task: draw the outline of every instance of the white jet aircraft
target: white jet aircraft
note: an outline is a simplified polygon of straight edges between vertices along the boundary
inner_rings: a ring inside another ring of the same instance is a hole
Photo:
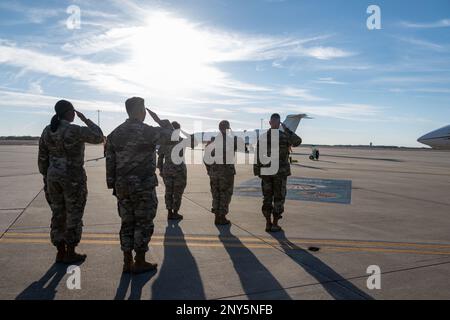
[[[421,143],[429,146],[433,148],[433,149],[444,150],[450,150],[450,125],[443,127],[426,134],[418,139],[417,141]]]
[[[232,132],[233,135],[244,139],[246,145],[255,146],[257,142],[257,137],[259,133],[267,130],[253,129],[255,130],[233,131]],[[291,131],[295,132],[300,124],[301,119],[312,119],[306,114],[293,114],[287,116],[283,122]],[[214,138],[218,134],[218,130],[217,132],[202,132],[203,138],[203,142],[209,142],[213,136]],[[280,126],[280,130],[284,130],[281,128]]]

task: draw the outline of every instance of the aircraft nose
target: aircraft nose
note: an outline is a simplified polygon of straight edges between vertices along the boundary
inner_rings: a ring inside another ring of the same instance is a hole
[[[419,138],[418,139],[417,141],[421,143],[422,143],[427,140],[434,138],[436,135],[435,131],[428,133],[424,135]]]
[[[417,139],[417,142],[422,143],[424,141],[425,135],[420,137]]]

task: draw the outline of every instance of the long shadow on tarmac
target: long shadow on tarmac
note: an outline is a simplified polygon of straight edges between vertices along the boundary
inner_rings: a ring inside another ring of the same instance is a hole
[[[186,243],[183,232],[179,225],[178,221],[169,221],[166,228],[164,242],[164,259],[160,269],[159,275],[152,286],[152,299],[166,299],[189,300],[195,299],[202,300],[206,299],[203,284],[197,264],[193,256]],[[173,239],[177,239],[175,244]]]
[[[48,270],[41,279],[35,282],[30,285],[16,297],[16,300],[54,300],[57,292],[56,288],[57,288],[59,284],[66,274],[67,268],[68,266],[66,265],[54,263]]]
[[[335,299],[349,299],[353,300],[360,299],[373,300],[373,297],[372,297],[348,281],[326,264],[306,250],[299,247],[286,238],[284,231],[277,233],[271,233],[272,236],[280,243],[281,247],[288,256],[318,281],[329,294]]]
[[[217,227],[220,232],[219,238],[230,257],[234,267],[239,277],[245,293],[250,300],[257,299],[262,299],[256,294],[262,294],[266,293],[277,297],[274,299],[287,300],[291,300],[291,298],[274,276],[271,273],[245,245],[235,236],[230,231],[231,225],[219,226]]]
[[[150,281],[150,279],[156,275],[156,271],[152,272],[148,272],[143,274],[135,275],[128,274],[122,273],[118,288],[117,289],[116,294],[114,300],[124,300],[127,293],[129,287],[130,289],[130,294],[127,300],[140,300],[142,295],[142,290],[145,285]]]

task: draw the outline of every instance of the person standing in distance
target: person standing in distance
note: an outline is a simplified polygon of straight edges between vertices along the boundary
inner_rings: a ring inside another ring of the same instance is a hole
[[[284,211],[284,206],[286,194],[287,177],[291,175],[289,156],[289,148],[298,146],[302,143],[302,139],[293,132],[280,121],[280,115],[276,113],[271,116],[269,124],[271,128],[258,139],[256,154],[257,160],[254,166],[254,175],[261,178],[261,182],[263,197],[263,201],[262,212],[266,219],[266,232],[278,232],[283,230],[278,223],[281,218]],[[263,165],[260,160],[260,142],[264,141],[268,144],[267,148],[268,154],[271,154],[271,134],[273,130],[277,130],[279,134],[278,146],[279,148],[279,162],[278,171],[272,175],[261,175],[261,168],[265,166],[269,167],[272,164]],[[282,125],[283,131],[279,130]]]
[[[181,208],[182,197],[187,184],[187,167],[186,167],[184,154],[185,152],[184,147],[186,140],[179,136],[179,133],[183,133],[187,138],[191,147],[194,148],[197,143],[194,135],[190,135],[182,130],[180,124],[176,121],[172,122],[172,126],[175,130],[179,130],[178,135],[178,139],[165,145],[161,145],[158,150],[158,164],[157,166],[163,179],[165,187],[165,200],[166,208],[168,211],[168,220],[180,220],[184,218],[179,212],[180,206]],[[182,162],[178,164],[174,163],[172,156],[172,152],[179,150],[178,156],[182,159]],[[183,146],[180,148],[176,148],[179,146]]]
[[[224,120],[219,123],[219,132],[217,136],[211,138],[211,142],[207,144],[207,148],[211,150],[211,159],[213,162],[207,160],[208,156],[205,155],[204,160],[208,174],[210,178],[210,187],[212,198],[212,205],[211,212],[215,214],[215,225],[227,225],[231,223],[226,217],[229,212],[229,206],[231,202],[234,189],[234,178],[236,174],[235,163],[235,154],[238,150],[244,152],[245,146],[243,139],[233,135],[231,129],[229,121]]]

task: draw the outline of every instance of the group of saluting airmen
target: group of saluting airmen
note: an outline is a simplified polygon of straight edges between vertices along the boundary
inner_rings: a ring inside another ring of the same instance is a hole
[[[142,273],[156,270],[157,264],[146,261],[146,254],[154,229],[153,221],[156,215],[158,202],[155,188],[159,184],[155,169],[158,168],[165,184],[165,201],[169,220],[180,220],[184,218],[179,212],[183,193],[187,183],[187,169],[184,161],[173,161],[174,148],[187,141],[192,148],[197,144],[195,137],[183,131],[179,123],[160,119],[157,114],[145,107],[144,99],[135,96],[125,102],[128,119],[109,134],[106,140],[100,127],[76,110],[70,102],[65,100],[58,101],[55,106],[55,113],[50,124],[44,129],[39,142],[38,167],[44,179],[44,192],[52,212],[50,237],[52,243],[57,249],[56,262],[70,264],[82,262],[87,258],[75,250],[81,239],[83,225],[82,220],[87,197],[87,177],[84,168],[85,143],[96,144],[105,143],[106,169],[106,185],[117,199],[118,211],[121,220],[120,241],[124,259],[123,273]],[[281,122],[279,114],[272,114],[270,121],[271,130],[264,134],[270,138],[271,132],[277,130],[279,146],[278,171],[268,175],[262,175],[262,169],[267,165],[261,162],[258,156],[254,166],[254,175],[261,177],[263,198],[262,212],[266,219],[266,232],[282,231],[278,223],[283,215],[287,178],[290,174],[289,149],[301,144],[302,140]],[[229,121],[221,121],[219,125],[219,134],[207,144],[206,148],[212,149],[211,154],[223,154],[224,161],[205,162],[210,181],[212,199],[212,211],[215,215],[215,225],[227,225],[231,222],[226,218],[233,193],[235,170],[234,159],[225,159],[229,151],[233,154],[239,151],[237,138],[229,135],[231,129]],[[144,123],[147,112],[159,126],[153,127]],[[72,125],[76,115],[86,126]],[[179,136],[174,139],[174,131],[181,132],[186,138]],[[183,149],[178,154],[183,157]]]

